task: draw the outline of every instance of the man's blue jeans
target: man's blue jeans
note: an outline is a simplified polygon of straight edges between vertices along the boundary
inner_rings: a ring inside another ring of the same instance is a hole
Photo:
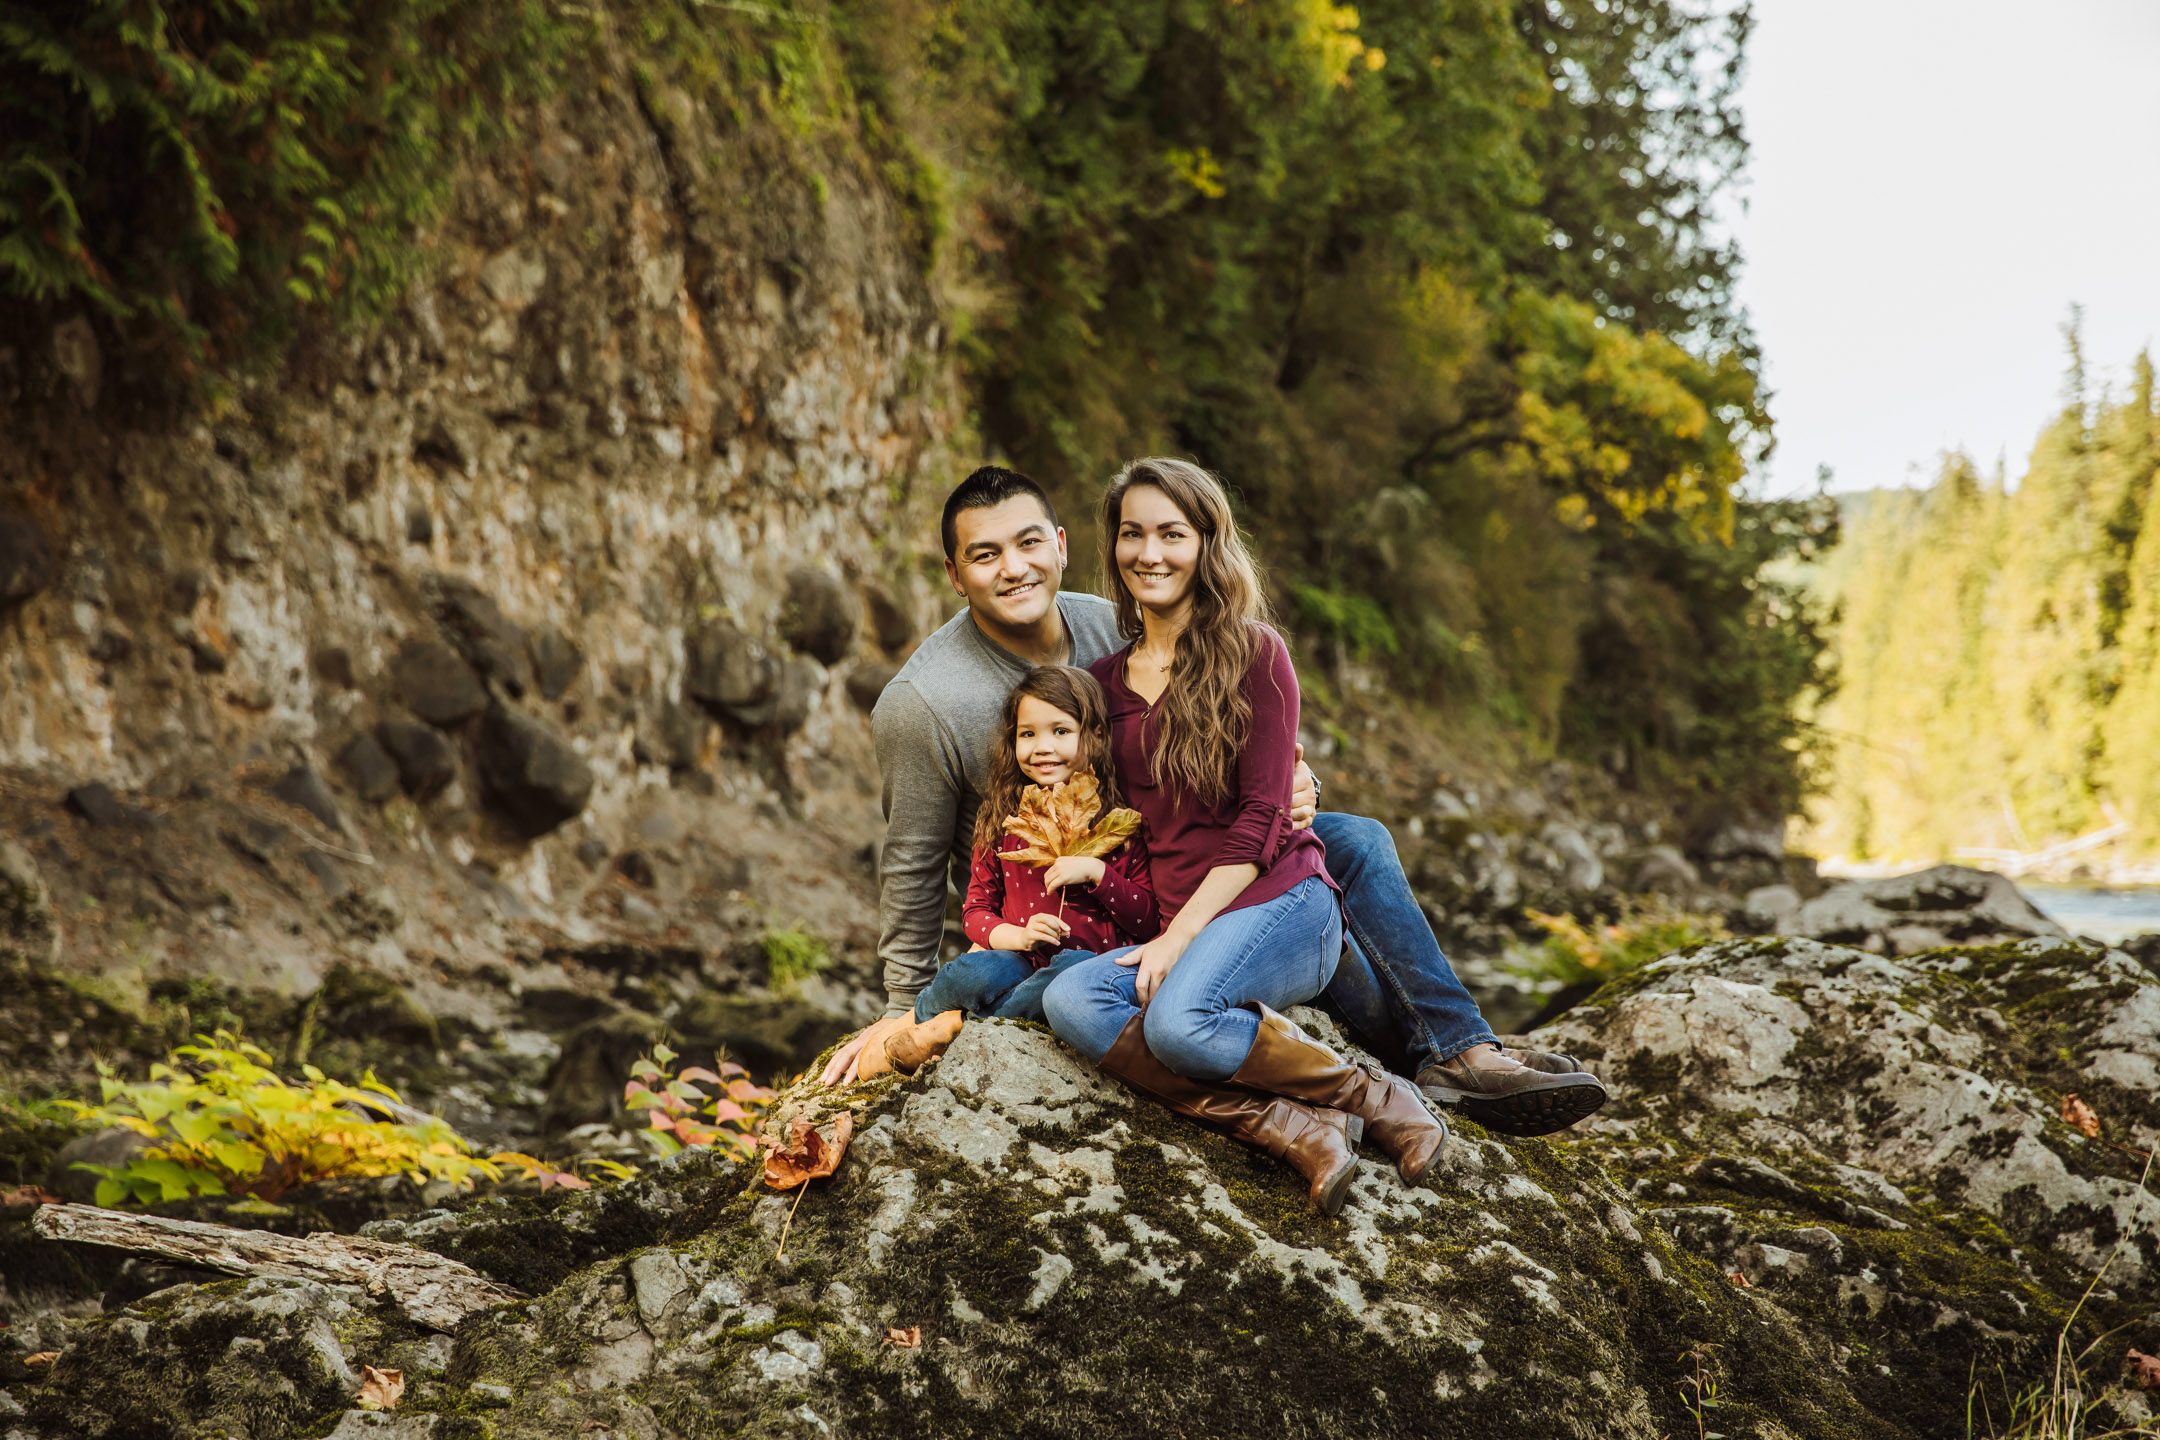
[[[1443,954],[1406,880],[1392,837],[1384,825],[1364,817],[1323,811],[1314,818],[1313,831],[1325,845],[1327,869],[1341,887],[1347,952],[1324,994],[1378,1052],[1399,1052],[1406,1074],[1413,1077],[1422,1069],[1496,1037]]]
[[[1080,961],[1092,958],[1093,951],[1067,950],[1057,953],[1047,965],[1037,968],[1029,957],[1016,952],[991,950],[963,953],[942,965],[930,984],[918,996],[913,1017],[918,1023],[955,1008],[964,1011],[971,1018],[996,1018],[1044,1021],[1042,995],[1056,975]]]
[[[1050,985],[1043,1002],[1048,1021],[1059,1036],[1097,1063],[1136,1015],[1144,1015],[1145,1040],[1154,1057],[1174,1072],[1201,1080],[1226,1080],[1243,1064],[1257,1036],[1259,1016],[1249,1005],[1257,1001],[1279,1010],[1315,997],[1327,984],[1342,953],[1342,926],[1335,893],[1316,875],[1269,902],[1220,914],[1200,932],[1170,971],[1143,1013],[1136,996],[1137,967],[1116,963],[1136,946],[1105,953],[1069,968]]]

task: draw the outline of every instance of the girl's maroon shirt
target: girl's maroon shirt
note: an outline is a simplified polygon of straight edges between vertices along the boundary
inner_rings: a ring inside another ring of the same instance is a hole
[[[1256,625],[1257,644],[1242,689],[1252,709],[1249,738],[1237,761],[1231,793],[1214,805],[1155,784],[1153,762],[1162,735],[1153,707],[1129,687],[1124,676],[1131,645],[1087,667],[1105,687],[1112,731],[1112,756],[1125,802],[1142,815],[1150,841],[1151,870],[1156,898],[1166,922],[1186,904],[1211,868],[1248,862],[1261,873],[1223,912],[1264,904],[1315,875],[1338,890],[1324,863],[1324,847],[1311,830],[1292,831],[1288,807],[1294,776],[1301,691],[1286,645],[1271,628]]]
[[[963,912],[963,930],[974,943],[988,947],[990,932],[999,924],[1025,925],[1035,913],[1060,914],[1072,930],[1061,948],[1099,953],[1152,939],[1160,930],[1150,876],[1149,852],[1142,834],[1136,831],[1116,850],[1104,857],[1105,875],[1097,884],[1064,886],[1062,913],[1058,897],[1043,886],[1047,869],[1003,858],[1027,844],[1018,835],[1004,835],[995,855],[979,847],[973,851],[970,880]],[[1051,951],[1033,954],[1038,967],[1050,958]]]

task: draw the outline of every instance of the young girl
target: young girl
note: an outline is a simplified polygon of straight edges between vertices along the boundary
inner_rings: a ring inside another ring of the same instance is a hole
[[[976,821],[970,879],[962,927],[978,948],[947,962],[916,1000],[917,1023],[956,1010],[983,1017],[1043,1020],[1041,996],[1054,976],[1081,959],[1152,938],[1159,928],[1144,838],[1137,830],[1105,858],[1061,857],[1044,869],[1005,858],[1028,843],[1002,829],[1030,785],[1050,787],[1081,775],[1093,775],[1105,814],[1120,802],[1110,757],[1110,730],[1104,693],[1093,675],[1074,667],[1047,665],[1032,670],[1007,698],[1000,731],[1007,741],[991,757],[985,796]]]

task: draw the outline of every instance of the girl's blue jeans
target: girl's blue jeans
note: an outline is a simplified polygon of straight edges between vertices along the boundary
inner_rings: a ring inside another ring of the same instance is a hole
[[[1093,958],[1093,951],[1069,950],[1058,952],[1047,965],[1037,968],[1029,956],[1017,952],[991,950],[963,953],[942,965],[930,984],[918,995],[913,1015],[918,1023],[950,1010],[961,1009],[971,1018],[996,1018],[1044,1021],[1043,995],[1057,975],[1078,962]]]
[[[1278,1010],[1312,999],[1329,984],[1342,950],[1342,920],[1335,892],[1316,876],[1265,904],[1227,912],[1209,923],[1183,953],[1143,1012],[1136,997],[1137,967],[1116,964],[1136,946],[1080,960],[1056,976],[1043,996],[1043,1009],[1056,1034],[1098,1063],[1134,1015],[1145,1015],[1143,1034],[1153,1055],[1175,1072],[1199,1080],[1225,1080],[1241,1067],[1257,1035],[1259,1016],[1249,1006],[1258,1001]]]

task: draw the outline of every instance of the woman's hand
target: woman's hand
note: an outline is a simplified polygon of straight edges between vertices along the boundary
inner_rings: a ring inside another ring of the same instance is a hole
[[[1181,957],[1189,942],[1187,938],[1171,932],[1166,932],[1115,960],[1121,966],[1139,966],[1136,987],[1139,1005],[1144,1011],[1164,980]]]
[[[1044,881],[1046,889],[1054,891],[1071,884],[1099,884],[1106,873],[1106,864],[1100,858],[1067,856],[1054,860],[1047,870]]]

